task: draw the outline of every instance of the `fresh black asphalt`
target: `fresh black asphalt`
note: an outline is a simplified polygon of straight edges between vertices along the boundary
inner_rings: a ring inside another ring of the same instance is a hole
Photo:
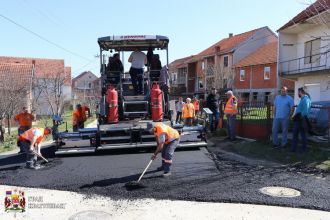
[[[138,199],[147,198],[196,201],[248,203],[310,208],[330,211],[330,176],[311,176],[297,171],[276,167],[265,167],[248,165],[217,155],[210,154],[206,149],[198,149],[179,151],[175,153],[172,176],[168,178],[163,178],[160,172],[155,171],[160,164],[160,157],[153,163],[142,181],[146,187],[138,190],[128,191],[124,186],[126,182],[137,180],[140,174],[150,160],[151,151],[109,151],[96,154],[65,157],[54,157],[54,149],[51,147],[44,150],[43,154],[50,159],[50,163],[43,169],[37,171],[24,169],[24,155],[7,156],[0,159],[0,184],[51,189],[65,190],[83,193],[87,196],[103,195],[116,199]],[[301,191],[301,196],[294,198],[278,198],[260,194],[259,189],[268,186],[277,186],[290,187]]]

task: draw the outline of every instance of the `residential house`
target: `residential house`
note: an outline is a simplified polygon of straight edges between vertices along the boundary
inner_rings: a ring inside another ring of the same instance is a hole
[[[187,86],[186,88],[187,80],[187,73],[188,67],[186,62],[187,60],[192,58],[194,56],[190,56],[184,58],[178,59],[174,61],[169,64],[169,71],[171,82],[171,88],[172,94],[181,94],[186,92]]]
[[[32,82],[31,88],[32,88],[31,102],[29,104],[31,109],[35,114],[40,115],[58,114],[62,111],[64,106],[69,104],[71,100],[71,68],[65,66],[63,59],[48,59],[34,58],[16,57],[12,57],[0,56],[0,64],[8,64],[17,65],[19,64],[33,66],[30,80],[21,83]]]
[[[281,85],[288,87],[289,93],[293,91],[294,85],[293,81],[282,79],[278,79],[277,72],[277,46],[278,42],[276,41],[265,45],[261,47],[237,63],[235,66],[234,92],[239,99],[243,101],[258,101],[269,102],[273,101],[273,98],[277,95],[279,90],[278,85],[278,81],[281,80]]]
[[[186,62],[188,66],[188,75],[187,92],[190,93],[204,91],[204,87],[207,88],[215,87],[219,89],[225,89],[233,87],[235,73],[234,72],[234,65],[247,56],[266,44],[277,41],[277,36],[267,27],[260,28],[236,35],[231,34],[226,38],[223,39],[196,55]]]
[[[299,87],[304,87],[310,95],[312,102],[317,101],[330,101],[330,53],[329,49],[330,45],[329,37],[330,33],[330,0],[318,0],[312,4],[292,19],[278,30],[279,36],[278,73],[283,78],[290,79],[295,81],[295,103],[299,102],[298,101],[297,91]]]
[[[72,97],[74,105],[79,104],[85,103],[90,106],[95,106],[95,103],[100,100],[101,92],[101,83],[100,78],[99,78],[91,72],[89,71],[85,71],[76,77],[72,79]]]

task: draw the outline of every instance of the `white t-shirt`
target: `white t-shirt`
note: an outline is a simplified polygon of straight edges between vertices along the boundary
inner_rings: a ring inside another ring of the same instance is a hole
[[[132,58],[131,65],[131,67],[138,69],[142,69],[144,68],[146,56],[145,53],[144,53],[140,51],[136,51],[132,52],[132,53],[130,57]]]

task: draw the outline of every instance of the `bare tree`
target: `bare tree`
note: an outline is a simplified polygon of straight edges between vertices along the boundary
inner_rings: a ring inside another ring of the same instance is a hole
[[[224,89],[233,87],[235,76],[234,68],[230,67],[224,67],[221,62],[214,64],[208,64],[206,70],[206,88],[209,88],[214,87],[221,90]]]
[[[64,70],[62,71],[54,71],[53,73],[41,78],[36,79],[36,82],[33,89],[35,97],[34,98],[34,105],[39,108],[43,107],[48,106],[51,115],[61,115],[62,113],[64,104],[66,97],[63,90],[65,83],[67,79],[65,75]],[[41,112],[41,114],[45,114],[45,112]]]

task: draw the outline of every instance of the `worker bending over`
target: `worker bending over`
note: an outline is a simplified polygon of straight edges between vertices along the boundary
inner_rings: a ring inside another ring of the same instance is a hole
[[[33,152],[38,152],[40,155],[40,149],[39,145],[45,136],[46,135],[51,134],[51,129],[49,128],[31,128],[19,136],[20,143],[26,154],[26,168],[31,169],[38,169],[43,168],[38,164],[37,163],[37,155]]]
[[[148,124],[148,129],[152,132],[153,132],[156,138],[157,146],[156,150],[150,159],[155,160],[156,158],[158,153],[162,151],[162,164],[158,169],[157,167],[157,171],[164,171],[163,176],[166,177],[171,175],[170,168],[172,164],[172,160],[174,152],[179,143],[180,136],[177,130],[174,129],[160,122],[155,124],[153,127],[152,123]]]

